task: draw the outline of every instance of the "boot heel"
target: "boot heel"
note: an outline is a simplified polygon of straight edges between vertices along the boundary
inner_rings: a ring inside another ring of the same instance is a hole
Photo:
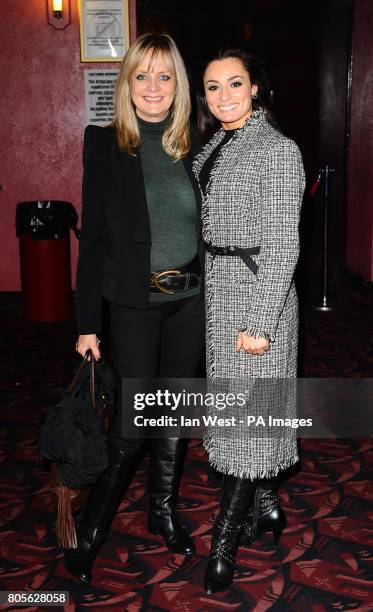
[[[286,518],[284,514],[280,508],[279,511],[274,511],[268,516],[259,521],[259,529],[262,533],[265,532],[272,532],[273,536],[273,543],[277,546],[283,531],[287,524]]]
[[[195,554],[195,547],[192,539],[178,522],[177,517],[170,515],[166,515],[159,519],[158,525],[156,519],[149,518],[148,523],[148,530],[150,534],[162,537],[168,550],[177,554],[191,555]]]
[[[148,525],[148,532],[153,535],[160,535],[159,529],[157,527],[153,522],[149,520]]]
[[[273,529],[273,542],[275,546],[278,546],[279,545],[279,541],[283,531],[284,527],[284,525],[279,525],[281,526],[275,526]]]

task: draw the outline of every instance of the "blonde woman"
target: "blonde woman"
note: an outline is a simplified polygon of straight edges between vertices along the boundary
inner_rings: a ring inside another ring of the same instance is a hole
[[[203,304],[200,293],[200,268],[197,254],[200,204],[191,168],[191,161],[198,145],[198,137],[191,134],[189,127],[190,106],[189,87],[184,65],[173,39],[164,34],[145,34],[137,39],[125,55],[117,84],[115,120],[110,127],[88,126],[85,131],[84,150],[83,211],[77,278],[78,351],[82,356],[90,348],[97,360],[100,356],[98,336],[103,331],[102,304],[106,299],[108,307],[110,356],[117,380],[118,396],[117,412],[109,438],[110,466],[90,491],[78,532],[78,548],[66,551],[65,564],[70,572],[84,582],[90,582],[93,562],[106,537],[112,521],[144,452],[144,439],[126,439],[122,433],[121,378],[194,377],[200,361],[203,348]],[[175,513],[178,491],[186,448],[186,440],[161,438],[150,440],[149,507],[149,532],[162,536],[170,552],[194,554],[194,542],[179,523]]]

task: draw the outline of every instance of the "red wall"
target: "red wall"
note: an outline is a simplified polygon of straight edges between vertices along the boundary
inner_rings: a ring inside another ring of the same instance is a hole
[[[353,57],[350,142],[348,170],[347,227],[347,267],[367,280],[373,281],[373,67],[372,63],[373,51],[373,2],[369,0],[354,0]]]
[[[14,291],[20,289],[18,248],[14,224],[16,204],[20,201],[36,199],[60,199],[70,201],[80,210],[81,156],[83,130],[85,125],[83,70],[100,65],[80,64],[77,1],[71,0],[72,22],[64,31],[57,31],[47,24],[45,0],[0,0],[0,75],[1,91],[0,122],[2,129],[0,153],[0,182],[3,186],[0,196],[0,291]],[[353,65],[350,148],[348,174],[348,201],[347,266],[368,280],[373,279],[373,71],[370,60],[373,54],[373,3],[369,0],[354,0]],[[72,235],[73,278],[75,274],[77,243]],[[133,40],[136,27],[134,10],[132,11],[131,34]],[[137,0],[130,0],[130,5],[133,9]]]
[[[84,70],[91,67],[106,67],[104,64],[80,64],[77,0],[71,0],[72,23],[64,30],[56,30],[47,24],[46,0],[1,0],[0,13],[0,74],[1,92],[0,123],[2,127],[0,154],[0,182],[3,186],[0,196],[0,291],[15,291],[20,289],[18,245],[15,235],[15,212],[17,202],[38,199],[58,199],[70,201],[80,210],[82,136],[85,125],[84,90]],[[75,273],[77,242],[72,234],[73,278]],[[106,64],[112,68],[118,64]]]

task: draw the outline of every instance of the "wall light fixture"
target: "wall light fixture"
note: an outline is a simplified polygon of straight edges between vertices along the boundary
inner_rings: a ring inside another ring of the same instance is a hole
[[[56,19],[60,19],[62,18],[63,8],[63,0],[53,0],[53,13]]]
[[[71,13],[70,0],[46,0],[47,14],[47,20],[49,25],[55,29],[62,30],[66,28],[71,22]]]

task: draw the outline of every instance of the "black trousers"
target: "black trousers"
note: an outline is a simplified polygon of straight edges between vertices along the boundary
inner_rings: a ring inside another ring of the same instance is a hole
[[[145,441],[122,437],[122,427],[121,378],[191,378],[202,374],[198,370],[201,365],[205,342],[203,300],[199,294],[188,298],[162,303],[151,303],[146,311],[109,303],[109,352],[115,375],[118,397],[116,414],[109,438],[111,445],[120,445],[137,446]]]

